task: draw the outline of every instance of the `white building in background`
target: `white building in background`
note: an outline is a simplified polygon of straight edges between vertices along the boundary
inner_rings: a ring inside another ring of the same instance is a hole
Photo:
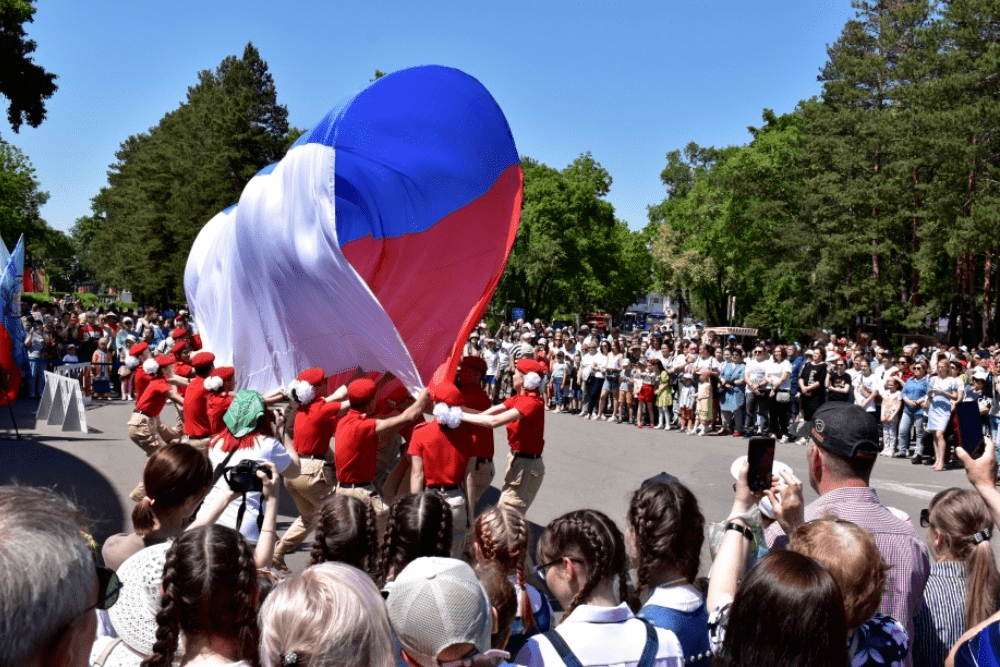
[[[645,298],[628,307],[627,312],[643,313],[660,312],[665,312],[669,309],[673,308],[672,301],[666,296],[657,292],[651,292],[646,294]]]

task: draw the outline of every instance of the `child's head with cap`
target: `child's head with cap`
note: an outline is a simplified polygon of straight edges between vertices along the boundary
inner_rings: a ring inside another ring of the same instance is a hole
[[[400,572],[391,587],[386,606],[390,622],[402,647],[404,661],[415,667],[435,667],[467,659],[476,654],[489,651],[492,625],[492,613],[487,595],[471,567],[463,561],[438,557],[417,558]]]

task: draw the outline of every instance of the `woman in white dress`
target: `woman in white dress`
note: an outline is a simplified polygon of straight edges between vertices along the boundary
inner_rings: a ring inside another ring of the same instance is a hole
[[[930,403],[928,414],[927,430],[933,433],[934,439],[935,460],[932,470],[941,471],[945,469],[947,447],[945,439],[945,433],[954,403],[958,401],[961,394],[961,381],[950,374],[948,361],[942,358],[938,363],[936,377],[931,378],[928,389],[928,399]]]

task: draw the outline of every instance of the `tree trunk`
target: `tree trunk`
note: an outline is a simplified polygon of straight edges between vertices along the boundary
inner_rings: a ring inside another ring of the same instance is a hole
[[[982,315],[982,339],[985,343],[989,338],[989,331],[991,320],[991,314],[992,296],[991,283],[995,260],[994,256],[995,249],[986,252],[984,271],[984,284],[983,288],[984,299]]]

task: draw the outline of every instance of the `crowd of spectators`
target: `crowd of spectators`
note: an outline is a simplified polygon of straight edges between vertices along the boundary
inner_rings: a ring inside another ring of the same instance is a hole
[[[908,519],[881,505],[867,485],[878,455],[878,425],[859,406],[832,403],[818,408],[809,436],[810,482],[821,498],[804,507],[801,480],[782,469],[763,494],[750,491],[747,463],[737,473],[732,510],[719,524],[708,525],[693,491],[665,473],[645,481],[631,496],[623,527],[597,510],[576,510],[551,521],[538,540],[534,580],[529,578],[528,529],[519,511],[511,506],[489,507],[477,517],[462,558],[452,558],[452,516],[441,493],[429,489],[396,500],[384,537],[377,534],[370,508],[356,498],[337,494],[324,498],[309,567],[282,578],[269,568],[279,486],[273,463],[255,473],[269,507],[256,544],[218,517],[237,492],[205,502],[194,523],[186,522],[214,482],[205,453],[183,442],[164,446],[148,460],[145,483],[157,502],[139,502],[133,514],[136,534],[113,538],[101,549],[88,536],[89,520],[76,505],[48,490],[21,486],[0,486],[0,572],[19,574],[0,578],[0,665],[102,666],[240,665],[468,667],[501,665],[782,666],[985,665],[998,659],[993,638],[1000,630],[997,569],[990,541],[1000,510],[992,440],[977,459],[959,451],[972,487],[939,492],[920,518],[927,542]],[[705,540],[710,539],[715,562],[706,578],[700,560]],[[759,511],[766,500],[772,520]]]
[[[114,397],[124,400],[135,400],[134,377],[125,363],[129,348],[138,342],[146,341],[152,349],[170,344],[172,331],[178,327],[190,327],[188,313],[184,310],[159,312],[153,307],[119,313],[105,306],[87,310],[80,301],[66,298],[52,305],[42,306],[34,302],[21,319],[26,336],[24,342],[28,357],[28,368],[22,370],[23,381],[22,394],[32,398],[40,397],[44,387],[44,372],[65,364],[90,364],[72,374],[80,378],[85,399],[109,400]]]
[[[940,419],[962,401],[974,402],[990,432],[996,429],[980,368],[995,376],[990,350],[904,349],[900,359],[870,340],[803,346],[756,341],[746,363],[738,340],[673,340],[668,336],[633,336],[520,323],[491,338],[484,324],[469,338],[462,367],[485,367],[484,384],[496,402],[512,391],[539,392],[550,411],[664,430],[683,425],[691,435],[767,433],[803,444],[809,483],[820,498],[805,506],[801,479],[779,467],[762,493],[750,490],[748,462],[736,467],[732,511],[709,524],[692,489],[664,472],[634,490],[622,525],[600,511],[579,508],[548,523],[531,554],[525,504],[506,503],[456,514],[463,495],[447,484],[400,484],[388,495],[392,476],[347,480],[344,453],[298,451],[305,438],[334,448],[371,424],[365,442],[426,437],[459,449],[459,430],[480,421],[453,384],[440,383],[416,397],[396,396],[377,409],[376,394],[390,378],[354,380],[328,394],[323,369],[307,369],[290,387],[264,395],[234,388],[232,367],[212,369],[213,354],[199,349],[181,314],[159,344],[148,319],[140,336],[117,348],[124,366],[147,374],[129,429],[148,455],[132,513],[132,531],[94,544],[87,517],[75,504],[46,489],[0,486],[0,636],[0,667],[18,665],[166,667],[170,665],[491,667],[499,664],[548,665],[856,667],[996,664],[1000,654],[1000,577],[990,539],[1000,516],[996,450],[988,432],[979,451],[954,450],[972,486],[938,492],[917,521],[881,503],[869,484],[880,455],[904,451],[901,418],[906,408],[920,448],[922,418],[943,443],[936,462],[944,464],[948,441]],[[309,487],[324,488],[315,507],[300,507],[306,530],[315,532],[309,567],[295,574],[278,565],[277,515],[282,477],[298,505]],[[158,411],[182,387],[181,430],[161,425]],[[205,400],[207,426],[189,432],[193,396]],[[98,337],[92,355],[110,353],[113,332]],[[400,436],[406,424],[424,420],[434,396],[433,419]],[[463,453],[454,473],[461,480],[474,459]],[[913,382],[926,384],[925,398],[905,389]],[[714,559],[709,569],[701,561],[706,540]],[[336,492],[323,479],[335,463]],[[337,436],[316,428],[330,420]],[[214,395],[229,399],[213,408]]]
[[[706,334],[701,327],[695,337],[675,339],[670,331],[621,333],[617,328],[551,327],[537,321],[503,326],[492,337],[484,322],[470,338],[465,353],[483,357],[489,369],[487,378],[497,402],[509,394],[509,371],[518,358],[533,357],[546,364],[543,385],[549,411],[643,428],[678,429],[689,435],[773,436],[781,442],[808,442],[791,434],[794,424],[808,420],[826,401],[853,403],[873,414],[880,425],[881,454],[933,466],[936,471],[955,463],[951,453],[952,415],[959,402],[975,402],[984,433],[997,440],[1000,425],[1000,357],[1000,346],[956,347],[941,343],[934,345],[907,344],[896,350],[862,334],[856,341],[835,337],[807,344]]]

